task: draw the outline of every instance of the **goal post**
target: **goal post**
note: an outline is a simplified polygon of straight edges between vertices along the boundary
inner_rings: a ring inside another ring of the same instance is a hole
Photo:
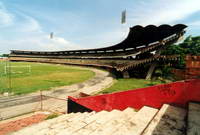
[[[15,66],[13,66],[5,65],[4,68],[4,73],[7,74],[10,72],[10,73],[14,73],[14,69],[18,69],[21,68],[22,69],[23,68],[27,68],[27,72],[30,73],[31,73],[32,69],[31,65]]]

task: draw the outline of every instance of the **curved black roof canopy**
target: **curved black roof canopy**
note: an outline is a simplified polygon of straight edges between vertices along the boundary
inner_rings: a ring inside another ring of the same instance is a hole
[[[157,27],[158,26],[153,25],[149,25],[145,27],[138,25],[131,27],[128,35],[127,38],[120,43],[115,45],[103,48],[92,49],[88,49],[88,51],[96,51],[113,50],[130,48],[134,48],[145,45],[146,46],[147,46],[151,43],[155,42],[160,41],[168,37],[178,33],[183,32],[186,27],[187,29],[187,26],[183,24],[179,24],[172,26],[165,24]],[[77,51],[79,50],[74,50]],[[80,49],[79,51],[81,51]],[[87,51],[86,49],[85,51]]]
[[[100,48],[104,50],[112,49],[116,49],[131,48],[135,48],[144,45],[148,46],[148,44],[158,41],[160,41],[174,34],[176,34],[182,32],[187,26],[183,24],[179,24],[172,26],[168,25],[164,24],[166,25],[161,25],[157,27],[158,26],[153,25],[149,25],[145,27],[143,27],[139,25],[132,27],[131,27],[128,35],[126,39],[120,43],[116,45],[104,48]]]
[[[92,49],[80,50],[59,51],[55,51],[57,52],[68,52],[89,51],[98,51],[115,50],[119,49],[136,48],[142,46],[147,46],[151,43],[152,43],[163,40],[164,39],[175,34],[182,33],[187,26],[183,24],[179,24],[172,26],[165,24],[163,25],[157,26],[153,25],[149,25],[145,27],[138,25],[131,27],[128,35],[127,38],[120,43],[112,46],[101,48]],[[14,51],[13,49],[12,53],[16,53],[19,51]],[[27,51],[22,51],[25,52]],[[31,52],[30,50],[29,52]]]

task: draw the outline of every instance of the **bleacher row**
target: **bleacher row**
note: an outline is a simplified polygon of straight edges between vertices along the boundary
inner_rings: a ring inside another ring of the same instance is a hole
[[[171,55],[169,56],[165,55],[167,56],[162,55],[164,56],[153,57],[141,60],[137,60],[128,62],[125,61],[125,62],[121,64],[117,64],[115,68],[118,70],[116,71],[121,71],[121,72],[129,70],[135,67],[137,67],[141,65],[150,63],[155,62],[162,61],[169,62],[176,61],[181,57],[178,55]]]
[[[88,59],[66,59],[40,58],[33,58],[15,57],[11,57],[10,60],[14,61],[18,61],[35,62],[47,63],[60,64],[64,64],[79,65],[90,66],[101,67],[112,68],[117,70],[118,71],[122,72],[141,65],[144,64],[146,64],[151,63],[157,61],[162,61],[169,62],[176,61],[179,59],[179,55],[172,55],[170,56],[162,56],[149,58],[142,60],[138,60],[120,59],[92,59],[94,60]]]
[[[190,102],[187,109],[174,106],[166,104],[164,104],[160,110],[153,108],[145,106],[138,111],[136,111],[132,108],[128,108],[122,111],[117,110],[113,110],[110,112],[104,111],[96,112],[72,113],[63,115],[57,118],[51,119],[24,129],[12,134],[15,135],[75,135],[187,135],[200,135],[200,104],[196,103]]]

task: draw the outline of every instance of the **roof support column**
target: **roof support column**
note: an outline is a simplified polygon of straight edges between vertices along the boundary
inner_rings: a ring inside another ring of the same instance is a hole
[[[124,71],[123,73],[122,71],[123,77],[123,78],[127,79],[130,78],[129,72],[128,71]]]
[[[157,62],[153,62],[155,63],[152,63],[147,73],[146,80],[151,80],[153,73],[157,65]],[[154,56],[154,58],[159,57],[162,51],[163,50],[167,47],[163,46],[165,45],[165,41],[161,40],[163,41],[160,41],[160,44],[164,45],[159,49],[157,50]]]
[[[153,73],[157,64],[157,62],[153,62],[155,63],[152,63],[148,71],[146,78],[146,80],[151,80],[152,76]]]

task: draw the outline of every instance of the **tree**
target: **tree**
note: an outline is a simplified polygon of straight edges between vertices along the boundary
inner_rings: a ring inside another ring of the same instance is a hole
[[[200,55],[200,36],[192,37],[193,36],[188,36],[183,42],[177,45],[172,45],[167,47],[166,50],[163,51],[162,54],[167,55],[180,55],[180,60],[176,66],[174,67],[179,68],[185,68],[185,56],[188,55]]]
[[[3,54],[0,56],[5,57],[9,57],[9,54]]]

